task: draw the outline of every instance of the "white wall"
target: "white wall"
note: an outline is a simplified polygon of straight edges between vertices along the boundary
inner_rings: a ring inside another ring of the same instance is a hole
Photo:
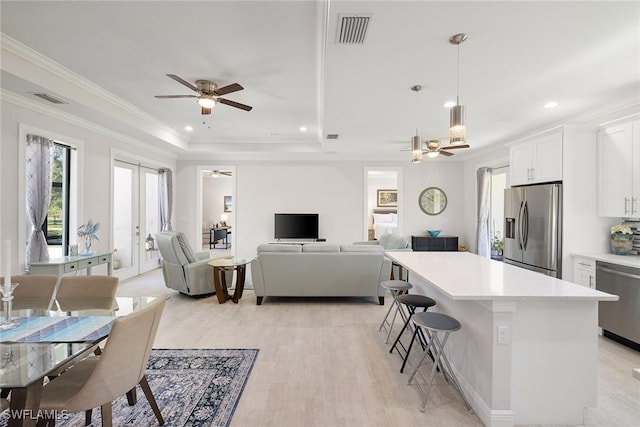
[[[233,178],[228,176],[221,175],[216,178],[204,175],[203,180],[202,220],[204,228],[208,228],[221,221],[221,216],[224,212],[224,196],[232,196],[233,190]],[[232,212],[226,214],[227,216],[227,224],[233,227],[233,217]]]
[[[2,193],[0,235],[2,240],[10,239],[12,243],[12,273],[19,273],[24,270],[24,260],[25,256],[24,237],[18,230],[19,212],[24,208],[25,200],[20,198],[20,192],[17,184],[19,157],[19,144],[18,129],[20,124],[44,130],[82,142],[81,159],[81,169],[78,213],[81,223],[90,218],[100,223],[99,240],[94,242],[93,249],[100,251],[112,250],[111,185],[111,159],[113,151],[124,153],[175,169],[175,160],[171,154],[148,146],[142,148],[80,125],[71,123],[3,100],[1,104],[1,159],[0,180],[2,187]]]
[[[426,229],[442,228],[444,234],[459,235],[464,229],[462,224],[464,204],[463,198],[462,163],[453,161],[441,162],[437,161],[414,165],[409,162],[307,162],[303,165],[292,162],[238,162],[236,164],[236,191],[234,195],[235,225],[235,256],[242,258],[253,258],[257,246],[273,239],[273,213],[280,212],[305,213],[319,213],[320,220],[319,227],[320,235],[330,242],[349,243],[362,240],[362,231],[365,225],[363,211],[366,207],[364,177],[364,167],[403,167],[402,205],[404,226],[404,237],[410,239],[411,234],[425,234]],[[197,171],[202,162],[192,161],[178,161],[176,175],[179,188],[175,193],[175,229],[185,231],[193,245],[199,238],[195,212],[190,207],[195,206]],[[444,213],[438,216],[426,216],[418,207],[418,196],[423,189],[430,186],[440,187],[448,194],[448,206]]]

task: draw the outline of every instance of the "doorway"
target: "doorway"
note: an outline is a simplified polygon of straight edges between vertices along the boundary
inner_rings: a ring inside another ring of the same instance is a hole
[[[364,184],[365,182],[364,195],[364,223],[363,236],[364,240],[377,240],[382,234],[387,233],[396,234],[402,236],[403,229],[402,226],[402,168],[380,168],[366,167],[365,171]]]
[[[158,170],[153,168],[120,160],[114,160],[113,175],[113,231],[114,253],[114,275],[122,279],[126,279],[156,268],[160,265],[160,258],[154,236],[160,231],[160,226]]]
[[[236,182],[236,168],[232,166],[218,165],[214,166],[201,166],[197,167],[199,194],[198,200],[200,205],[197,209],[196,223],[199,227],[198,233],[201,237],[202,250],[211,251],[213,256],[217,257],[227,255],[234,255],[237,230],[235,218],[236,206],[235,190]]]

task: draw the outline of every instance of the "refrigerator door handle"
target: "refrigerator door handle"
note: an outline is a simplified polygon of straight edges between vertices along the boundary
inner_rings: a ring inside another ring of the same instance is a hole
[[[523,246],[525,250],[526,250],[528,242],[529,220],[529,216],[528,203],[527,201],[524,202],[523,217],[523,225],[524,223],[523,231],[524,229],[523,238]]]
[[[518,241],[519,249],[523,251],[523,241],[522,237],[523,227],[522,221],[523,215],[522,216],[523,210],[523,206],[524,202],[521,202],[520,205],[518,213],[517,221],[516,234],[516,240]]]

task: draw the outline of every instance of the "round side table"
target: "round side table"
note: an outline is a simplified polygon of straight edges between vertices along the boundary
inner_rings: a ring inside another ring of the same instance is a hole
[[[224,303],[230,299],[236,304],[242,296],[244,287],[246,266],[251,260],[232,258],[219,258],[208,261],[208,265],[213,266],[214,282],[217,297],[220,304]],[[229,295],[226,281],[226,271],[237,271],[235,290],[232,297]]]

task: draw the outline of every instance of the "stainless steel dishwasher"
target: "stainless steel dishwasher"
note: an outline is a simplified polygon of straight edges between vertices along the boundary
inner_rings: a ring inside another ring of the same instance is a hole
[[[640,268],[629,267],[597,261],[596,266],[596,286],[598,290],[620,296],[618,302],[599,302],[599,325],[603,330],[604,335],[615,339],[640,350]]]

